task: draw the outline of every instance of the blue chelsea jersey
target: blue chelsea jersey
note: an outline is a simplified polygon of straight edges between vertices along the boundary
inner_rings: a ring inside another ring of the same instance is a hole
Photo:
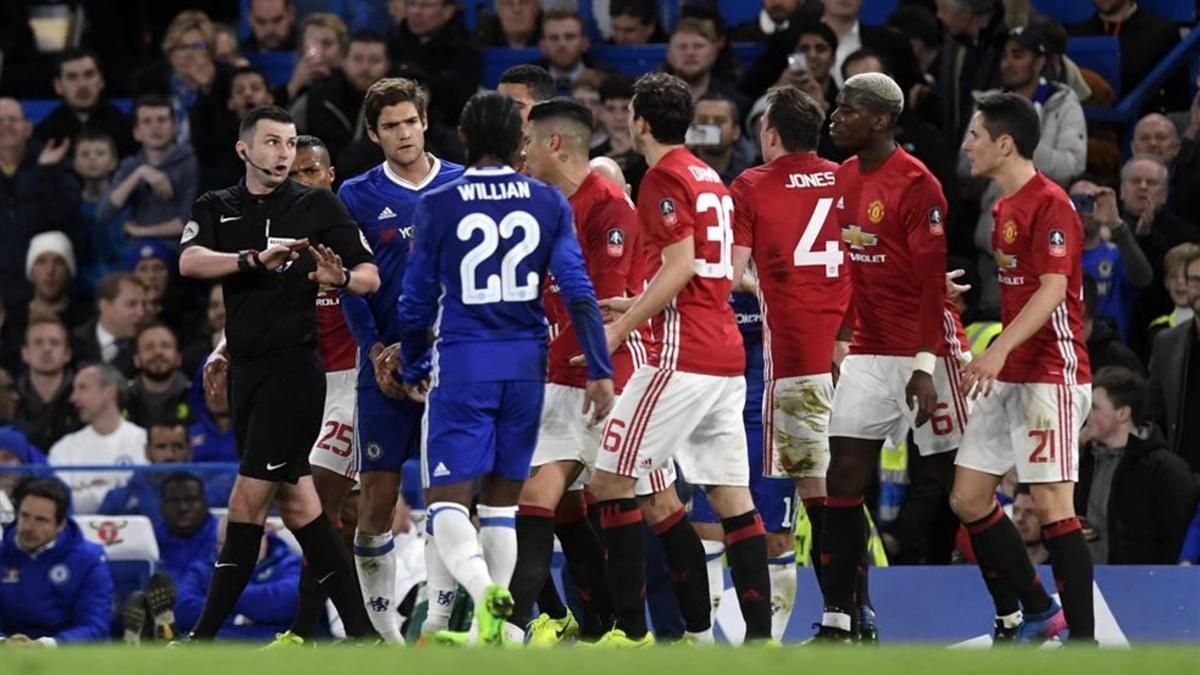
[[[407,380],[419,378],[407,366],[418,361],[425,336],[431,326],[436,337],[432,357],[431,384],[522,380],[545,381],[548,332],[540,291],[548,272],[552,273],[574,318],[584,323],[580,342],[588,360],[591,379],[612,376],[593,288],[575,235],[572,211],[559,190],[504,167],[472,167],[459,179],[425,194],[415,212],[415,246],[406,272],[399,310]]]
[[[342,305],[348,324],[362,352],[366,352],[374,343],[391,344],[401,339],[396,314],[396,300],[400,294],[413,236],[413,214],[422,195],[458,179],[464,170],[461,165],[443,161],[430,155],[431,168],[427,176],[419,183],[410,183],[393,172],[385,162],[345,182],[338,191],[338,196],[359,226],[374,254],[380,277],[380,288],[376,293],[363,297],[342,293]],[[360,368],[359,385],[376,386],[372,368]]]

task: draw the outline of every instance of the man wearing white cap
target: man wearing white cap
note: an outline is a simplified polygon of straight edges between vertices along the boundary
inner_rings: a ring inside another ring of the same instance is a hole
[[[60,231],[42,232],[32,238],[25,258],[25,273],[34,290],[34,295],[28,306],[28,316],[36,314],[51,314],[58,317],[70,329],[85,322],[90,314],[86,305],[73,301],[71,290],[77,270],[74,248],[66,234]]]

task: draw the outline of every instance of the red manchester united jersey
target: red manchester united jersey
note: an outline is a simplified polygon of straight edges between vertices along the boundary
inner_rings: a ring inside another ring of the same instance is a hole
[[[340,304],[340,298],[338,289],[325,288],[316,297],[318,333],[318,349],[326,372],[336,372],[355,369],[357,344],[346,323]]]
[[[740,376],[744,372],[745,358],[742,340],[729,301],[732,285],[733,199],[717,173],[685,148],[678,148],[665,155],[645,175],[640,185],[637,210],[647,240],[648,278],[652,278],[661,266],[661,249],[691,237],[695,244],[694,276],[660,315],[652,321],[652,330],[661,352],[657,365],[666,369],[721,376]]]
[[[1040,287],[1040,275],[1058,273],[1067,277],[1068,282],[1065,300],[1054,310],[1049,321],[1025,342],[1011,352],[999,376],[1000,380],[1008,382],[1035,382],[1073,385],[1091,382],[1089,358],[1082,335],[1082,224],[1069,198],[1060,187],[1039,172],[1013,195],[998,200],[993,208],[994,224],[992,242],[1000,285],[1002,320],[1008,326]]]
[[[730,187],[735,200],[735,245],[750,248],[759,284],[759,298],[764,320],[764,375],[767,380],[830,372],[837,331],[841,325],[850,300],[850,280],[839,227],[833,208],[839,194],[835,181],[836,164],[810,153],[792,153],[742,173]]]
[[[576,230],[587,268],[598,298],[631,297],[641,292],[644,283],[645,261],[642,251],[642,236],[637,214],[627,196],[616,186],[593,171],[589,173],[569,200],[573,212]],[[547,319],[551,322],[553,338],[549,350],[549,382],[574,387],[585,387],[588,378],[587,367],[569,365],[570,358],[582,353],[574,328],[556,284],[550,278],[544,292]],[[647,362],[652,346],[648,329],[633,333],[628,341],[613,354],[614,383],[619,391],[637,366]]]
[[[856,156],[842,164],[835,175],[840,196],[835,208],[850,263],[854,320],[853,353],[912,357],[920,347],[932,348],[940,356],[956,354],[966,349],[961,336],[961,323],[956,312],[946,309],[945,278],[947,247],[944,232],[946,201],[938,181],[920,161],[898,146],[878,169],[864,174]]]

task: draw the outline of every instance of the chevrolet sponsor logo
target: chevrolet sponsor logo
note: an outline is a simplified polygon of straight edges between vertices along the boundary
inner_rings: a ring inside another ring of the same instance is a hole
[[[878,235],[864,231],[857,225],[852,225],[842,229],[842,238],[852,249],[861,250],[877,245],[878,241]]]

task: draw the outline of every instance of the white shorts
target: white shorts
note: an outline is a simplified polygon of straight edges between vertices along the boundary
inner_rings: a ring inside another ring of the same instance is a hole
[[[588,428],[589,417],[582,413],[585,390],[577,387],[549,383],[546,384],[538,438],[531,463],[532,467],[563,461],[573,461],[583,465],[583,470],[569,490],[581,489],[589,482],[592,469],[595,463],[604,423]]]
[[[320,467],[348,478],[357,479],[359,468],[358,455],[354,446],[354,429],[357,371],[351,369],[326,373],[326,394],[320,434],[310,451],[309,462],[311,466]]]
[[[905,393],[913,368],[913,357],[853,354],[846,357],[841,366],[840,377],[834,394],[829,436],[833,436],[890,441],[897,444],[903,441],[916,416],[916,410],[909,408]],[[913,428],[914,439],[922,456],[944,453],[959,447],[971,408],[961,388],[959,367],[956,357],[937,357],[932,378],[939,398],[933,417],[922,426]]]
[[[715,376],[641,366],[634,372],[617,402],[604,431],[596,466],[604,471],[628,477],[641,478],[658,469],[668,469],[673,458],[686,481],[695,485],[748,486],[749,474],[746,437],[742,415],[746,392],[745,378],[741,376]],[[660,476],[654,479],[661,482],[666,477]]]
[[[1015,466],[1018,480],[1023,483],[1077,482],[1078,478],[1078,433],[1090,411],[1092,394],[1090,384],[1074,385],[1039,383],[1011,383],[996,381],[990,395],[978,399],[957,456],[955,464],[1000,477]]]
[[[772,478],[825,478],[830,460],[828,433],[834,390],[831,373],[781,378],[766,382],[763,403],[763,475]]]

